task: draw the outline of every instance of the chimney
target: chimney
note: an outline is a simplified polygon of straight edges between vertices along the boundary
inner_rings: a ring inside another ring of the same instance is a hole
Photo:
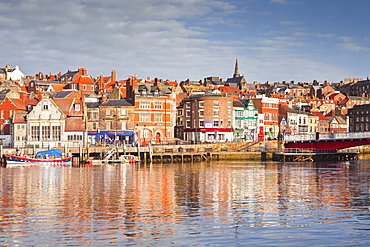
[[[114,70],[112,70],[111,74],[111,78],[112,82],[115,82],[116,80],[116,71]]]
[[[101,102],[103,103],[106,102],[107,99],[106,94],[103,94],[101,98]]]
[[[43,98],[44,94],[43,92],[38,92],[38,99],[40,102]]]
[[[19,95],[20,95],[20,99],[24,101],[25,100],[27,100],[27,93],[25,92],[20,92]]]

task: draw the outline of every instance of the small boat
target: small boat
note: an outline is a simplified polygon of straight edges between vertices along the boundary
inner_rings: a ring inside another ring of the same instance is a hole
[[[50,150],[37,152],[37,155],[27,155],[19,153],[15,154],[5,154],[6,167],[20,167],[18,166],[27,167],[50,166],[71,166],[72,157],[68,157],[64,155],[60,149],[54,149]]]

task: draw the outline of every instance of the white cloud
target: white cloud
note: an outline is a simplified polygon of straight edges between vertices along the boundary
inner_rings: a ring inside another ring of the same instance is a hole
[[[263,22],[273,17],[272,10],[267,8],[251,9],[247,2],[210,0],[141,0],[133,1],[111,0],[102,1],[92,0],[81,2],[70,0],[59,1],[53,0],[35,0],[31,1],[7,1],[2,4],[2,13],[0,17],[0,34],[3,39],[2,61],[6,64],[20,65],[23,72],[27,74],[34,74],[40,71],[57,73],[86,66],[89,74],[95,77],[101,73],[108,74],[114,68],[121,80],[135,73],[141,78],[158,76],[164,79],[178,80],[191,79],[198,80],[208,76],[218,76],[223,77],[232,76],[235,59],[238,58],[248,80],[275,80],[272,78],[289,77],[292,72],[296,80],[312,77],[309,73],[315,73],[314,54],[310,57],[308,48],[313,47],[318,40],[333,38],[333,34],[316,32],[293,32],[292,27],[296,31],[301,24],[307,25],[307,21],[287,20],[281,21],[278,29],[261,29],[257,30],[260,26],[267,27],[272,24]],[[320,71],[334,72],[336,76],[344,74],[331,66],[320,63]],[[342,49],[354,49],[354,42],[341,37]],[[293,3],[285,0],[274,0],[270,3],[281,4]],[[257,16],[256,23],[251,19],[251,15]],[[268,13],[261,18],[260,12]]]
[[[296,21],[281,21],[280,24],[285,25],[298,25],[302,24],[302,22]]]
[[[288,4],[288,1],[286,0],[270,0],[271,3],[281,4],[285,4],[283,5]]]

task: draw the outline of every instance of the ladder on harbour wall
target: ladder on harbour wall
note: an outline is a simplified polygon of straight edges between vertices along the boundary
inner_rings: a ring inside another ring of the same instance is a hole
[[[113,149],[109,150],[103,160],[110,160],[113,156],[113,154],[114,156],[117,152],[116,148],[111,148]]]

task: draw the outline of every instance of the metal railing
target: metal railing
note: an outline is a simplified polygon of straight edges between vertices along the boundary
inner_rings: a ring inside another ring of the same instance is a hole
[[[346,133],[327,133],[319,134],[319,140],[332,140],[341,139],[339,140],[346,139],[353,139],[370,138],[370,132],[348,132]],[[293,135],[284,135],[284,141],[288,142],[301,141],[309,141],[316,140],[316,134],[297,134]]]

